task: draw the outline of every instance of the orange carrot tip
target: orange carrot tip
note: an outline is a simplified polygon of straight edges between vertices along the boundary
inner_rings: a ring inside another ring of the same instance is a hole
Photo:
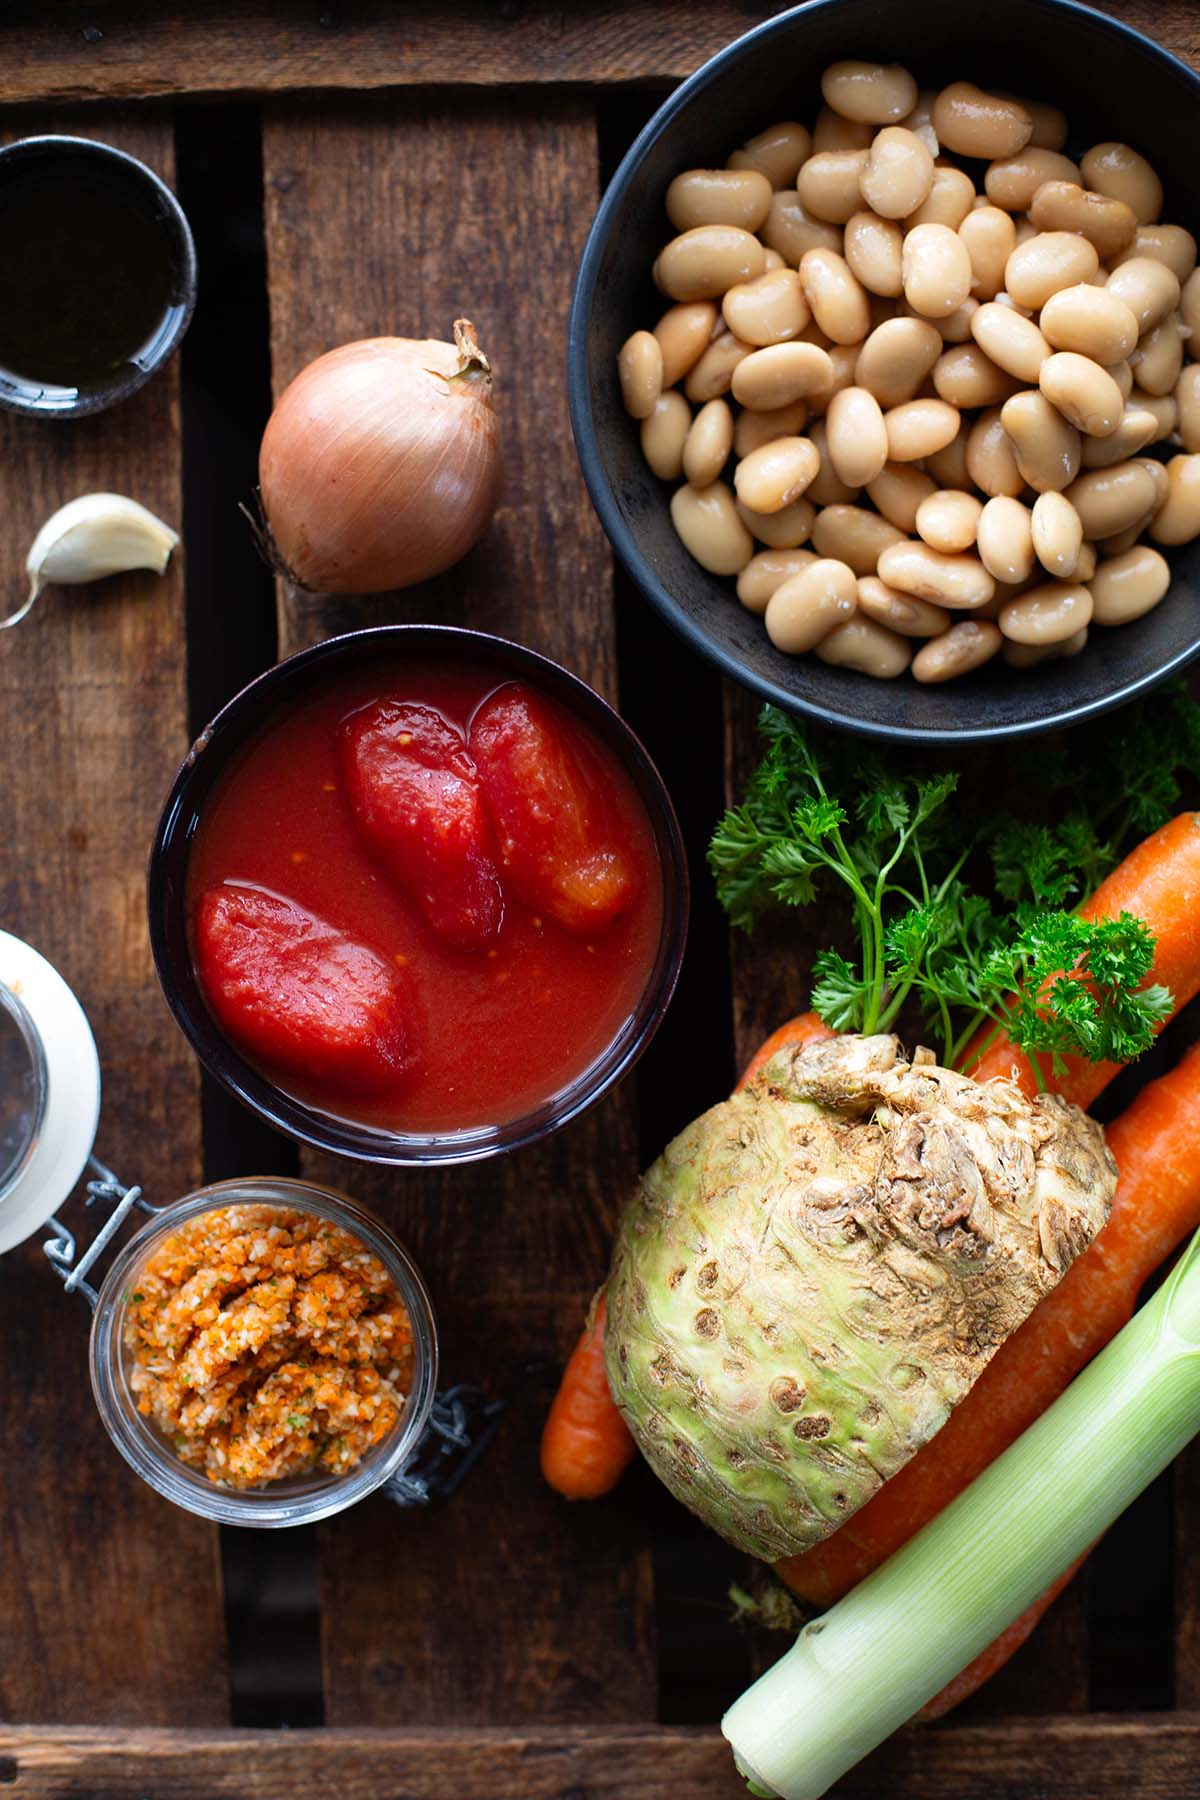
[[[599,1498],[614,1487],[635,1453],[635,1444],[613,1400],[604,1365],[605,1296],[601,1290],[588,1323],[567,1364],[543,1431],[540,1457],[542,1473],[548,1484],[567,1499]]]

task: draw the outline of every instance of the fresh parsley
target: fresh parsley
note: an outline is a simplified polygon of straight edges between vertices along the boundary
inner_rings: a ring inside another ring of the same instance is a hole
[[[1073,910],[1115,864],[1130,832],[1155,830],[1178,807],[1181,776],[1200,774],[1200,708],[1177,692],[1086,738],[1075,737],[1070,757],[1046,753],[1026,770],[1030,792],[1057,797],[1057,822],[973,813],[962,801],[957,774],[899,772],[846,738],[815,740],[798,721],[768,706],[759,721],[766,748],[740,805],[728,811],[714,833],[708,854],[719,897],[734,924],[748,930],[771,909],[843,904],[857,940],[856,956],[826,948],[814,961],[812,1006],[831,1028],[869,1033],[893,1029],[905,1004],[915,1000],[947,1066],[960,1064],[990,1023],[1030,1057],[1040,1077],[1039,1055],[1057,1072],[1068,1053],[1099,1061],[1127,1062],[1147,1048],[1173,1003],[1166,988],[1144,985],[1152,969],[1154,940],[1144,923],[1130,914],[1088,922]]]

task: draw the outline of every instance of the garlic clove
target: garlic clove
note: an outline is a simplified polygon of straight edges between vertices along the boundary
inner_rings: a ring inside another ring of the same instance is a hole
[[[83,584],[115,574],[146,568],[163,574],[179,536],[141,504],[119,494],[95,493],[79,497],[59,509],[39,530],[25,562],[30,584],[29,596],[20,609],[0,622],[0,630],[23,619],[47,584]]]

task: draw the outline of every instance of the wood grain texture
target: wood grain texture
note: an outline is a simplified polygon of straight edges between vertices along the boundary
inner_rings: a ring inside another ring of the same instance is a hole
[[[206,1733],[178,1731],[103,1733],[92,1729],[0,1728],[0,1778],[15,1800],[59,1800],[68,1793],[117,1800],[240,1800],[249,1793],[262,1800],[383,1800],[625,1800],[641,1800],[660,1792],[687,1800],[736,1800],[747,1791],[733,1769],[728,1744],[715,1730],[649,1728],[450,1732],[324,1731]],[[1054,1800],[1193,1800],[1200,1761],[1200,1714],[1153,1717],[1029,1720],[967,1730],[906,1730],[831,1790],[837,1800],[880,1800],[880,1795],[919,1794],[922,1800],[1006,1800],[1018,1796],[1054,1796]]]
[[[24,624],[0,636],[0,922],[49,956],[83,1001],[99,1045],[105,1096],[97,1150],[111,1166],[161,1201],[186,1193],[202,1175],[196,1067],[159,994],[149,952],[145,914],[144,860],[157,811],[187,742],[182,567],[177,560],[163,580],[143,573],[90,589],[50,589]],[[0,1711],[9,1717],[210,1725],[227,1720],[223,1623],[214,1529],[164,1503],[120,1461],[94,1409],[87,1378],[88,1311],[58,1288],[36,1239],[0,1262],[0,1401],[5,1447],[0,1469]],[[4,504],[3,593],[11,599],[21,591],[21,563],[36,530],[62,502],[94,489],[128,492],[177,525],[181,509],[177,370],[173,366],[112,412],[71,424],[0,416],[0,490]],[[171,179],[170,121],[91,116],[90,129],[136,153]],[[69,1219],[86,1243],[95,1226],[76,1200]]]
[[[543,0],[505,6],[488,0],[438,0],[426,6],[370,0],[358,5],[277,3],[273,0],[199,0],[181,17],[134,0],[28,0],[5,7],[0,26],[0,100],[38,102],[192,94],[280,93],[308,89],[363,89],[452,82],[470,84],[669,82],[687,75],[725,44],[785,7],[748,0],[714,0],[700,8],[681,0],[660,0],[652,9],[635,0],[585,0],[579,5],[555,5]],[[1200,54],[1200,20],[1185,0],[1166,7],[1157,0],[1098,0],[1096,5],[1185,57]]]
[[[537,1471],[537,1438],[558,1370],[606,1266],[615,1212],[636,1169],[631,1093],[617,1094],[548,1144],[474,1170],[399,1176],[308,1162],[309,1172],[347,1184],[382,1210],[413,1248],[432,1285],[442,1330],[444,1379],[478,1381],[507,1398],[509,1413],[486,1462],[446,1507],[416,1518],[381,1501],[323,1528],[323,1627],[330,1723],[586,1721],[653,1717],[655,1702],[649,1563],[628,1497],[598,1508],[571,1508],[548,1492]],[[380,332],[446,336],[456,315],[472,317],[497,369],[508,484],[500,512],[479,548],[452,575],[404,594],[359,601],[283,595],[280,645],[286,650],[353,625],[426,617],[482,626],[544,649],[605,691],[615,690],[610,570],[602,539],[583,494],[570,443],[562,368],[569,279],[596,197],[596,144],[588,105],[545,95],[535,105],[471,96],[268,112],[263,151],[276,389],[315,354],[342,340]]]

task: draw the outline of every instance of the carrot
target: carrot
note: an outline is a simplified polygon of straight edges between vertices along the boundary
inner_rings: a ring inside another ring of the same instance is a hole
[[[744,1089],[768,1060],[782,1050],[801,1047],[806,1043],[835,1035],[814,1012],[809,1011],[789,1020],[766,1039],[751,1058],[736,1085],[734,1092]]]
[[[1178,1010],[1200,990],[1200,812],[1186,812],[1175,817],[1134,849],[1079,910],[1082,918],[1116,917],[1126,911],[1142,919],[1157,939],[1151,979],[1171,989]],[[981,1081],[1003,1076],[1014,1080],[1030,1096],[1038,1090],[1035,1074],[1024,1054],[1001,1032],[973,1063],[969,1049],[962,1067]],[[1118,1072],[1121,1065],[1091,1062],[1068,1055],[1066,1075],[1051,1079],[1048,1065],[1042,1064],[1046,1086],[1085,1109]],[[986,1041],[986,1032],[976,1039],[976,1047]]]
[[[1034,1602],[971,1663],[948,1683],[916,1716],[921,1722],[929,1722],[944,1716],[968,1698],[998,1672],[1027,1640],[1055,1600],[1073,1578],[1086,1559],[1086,1551]]]
[[[1167,1074],[1148,1084],[1106,1132],[1120,1175],[1110,1219],[1096,1239],[1022,1325],[1002,1346],[937,1434],[830,1538],[777,1566],[781,1575],[806,1600],[825,1609],[866,1576],[940,1511],[1033,1422],[1132,1315],[1141,1285],[1200,1221],[1200,1160],[1194,1149],[1200,1109],[1200,1043]]]
[[[569,1499],[593,1499],[612,1490],[634,1455],[635,1444],[612,1398],[604,1365],[605,1294],[601,1289],[583,1333],[568,1362],[543,1431],[540,1456],[542,1473],[548,1484]]]

